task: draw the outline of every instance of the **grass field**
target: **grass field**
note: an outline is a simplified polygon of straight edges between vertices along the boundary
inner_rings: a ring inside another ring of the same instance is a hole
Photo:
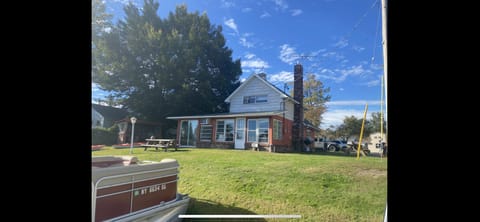
[[[133,154],[141,160],[159,161],[164,158],[173,158],[179,161],[180,166],[179,183],[178,188],[180,193],[188,194],[192,199],[186,214],[253,214],[266,215],[277,214],[284,215],[288,214],[301,215],[301,219],[264,219],[256,221],[370,221],[382,221],[385,208],[387,192],[387,159],[376,157],[361,157],[358,161],[355,156],[331,155],[327,153],[314,154],[274,153],[234,150],[214,149],[182,148],[175,152],[150,149],[144,152],[142,148],[135,148]],[[92,152],[92,156],[109,155],[129,155],[129,149],[114,149],[109,146],[99,151]],[[224,220],[225,221],[255,221],[247,219]],[[195,221],[213,221],[204,219]]]

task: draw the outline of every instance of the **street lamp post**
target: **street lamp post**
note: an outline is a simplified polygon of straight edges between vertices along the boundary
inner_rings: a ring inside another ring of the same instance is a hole
[[[137,120],[135,117],[131,117],[130,119],[132,124],[131,141],[130,154],[132,154],[133,148],[134,131],[134,127]]]

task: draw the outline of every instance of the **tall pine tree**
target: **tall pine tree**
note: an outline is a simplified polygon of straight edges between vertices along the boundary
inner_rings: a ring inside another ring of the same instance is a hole
[[[165,120],[165,116],[189,115],[222,112],[228,112],[228,106],[222,101],[240,85],[239,78],[241,74],[240,60],[232,61],[232,50],[225,45],[226,41],[222,33],[222,26],[212,26],[206,14],[188,13],[186,5],[177,6],[175,12],[170,12],[166,19],[162,19],[156,14],[159,4],[151,0],[145,0],[142,11],[130,4],[124,8],[126,18],[113,27],[111,31],[102,37],[94,54],[97,64],[98,71],[93,73],[93,81],[99,84],[102,89],[116,92],[115,96],[123,99],[123,105],[135,112],[136,118],[163,123],[164,129],[175,126],[175,121]]]

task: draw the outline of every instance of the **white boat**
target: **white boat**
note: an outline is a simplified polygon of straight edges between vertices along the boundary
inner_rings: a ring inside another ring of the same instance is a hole
[[[179,169],[179,165],[177,161],[173,159],[164,159],[159,162],[144,161],[140,162],[135,156],[99,156],[92,158],[92,221],[134,221],[138,222],[167,221],[182,221],[178,216],[186,212],[190,198],[186,195],[177,192],[177,186]]]

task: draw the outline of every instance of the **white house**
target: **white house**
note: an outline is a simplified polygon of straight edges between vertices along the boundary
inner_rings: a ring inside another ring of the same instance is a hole
[[[205,115],[185,116],[171,116],[166,119],[178,120],[177,135],[177,140],[180,146],[185,147],[209,147],[243,149],[248,149],[252,147],[252,143],[257,144],[261,148],[271,151],[278,152],[293,151],[294,147],[293,143],[294,137],[292,133],[294,126],[295,104],[300,105],[298,101],[273,85],[266,80],[266,73],[252,75],[245,81],[232,93],[225,100],[230,106],[230,112]],[[314,132],[320,129],[302,120],[303,123],[301,129],[303,130],[302,137],[314,137]],[[303,119],[303,110],[300,118]],[[304,84],[302,80],[299,84]]]

